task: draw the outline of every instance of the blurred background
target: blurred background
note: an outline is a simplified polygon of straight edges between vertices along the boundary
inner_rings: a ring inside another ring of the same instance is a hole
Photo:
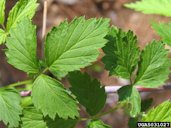
[[[160,39],[151,27],[150,23],[154,21],[161,22],[165,22],[171,20],[165,17],[153,15],[145,15],[131,10],[124,7],[123,4],[135,1],[135,0],[48,0],[47,27],[47,32],[54,26],[59,25],[65,19],[71,20],[75,17],[84,16],[87,18],[96,17],[100,17],[109,18],[111,21],[111,25],[114,25],[125,30],[132,30],[137,35],[140,47],[142,48],[153,39]],[[7,85],[7,84],[26,79],[28,77],[24,73],[17,70],[13,68],[13,67],[6,63],[6,59],[3,51],[5,48],[4,46],[0,46],[0,86]],[[104,67],[100,59],[103,55],[103,52],[98,60],[92,66],[88,67],[84,70],[94,77],[101,81],[102,85],[107,86],[123,85],[127,84],[127,81],[118,78],[113,76],[109,77],[108,72],[104,70]],[[102,117],[105,123],[110,124],[114,128],[127,128],[128,119],[122,111],[119,111],[113,114],[107,115]],[[167,90],[161,91],[147,92],[141,94],[143,99],[150,98],[154,98],[153,105],[158,104],[167,99],[171,99],[171,91]],[[38,50],[38,55],[41,55],[40,48],[42,41],[41,37],[42,31],[43,7],[43,0],[39,0],[40,5],[35,16],[33,21],[37,26],[38,43],[39,47]],[[104,109],[104,111],[114,105],[117,101],[117,94],[111,92],[108,96],[107,104]],[[9,10],[13,7],[17,0],[7,0],[7,7],[6,14],[8,14]],[[77,125],[76,128],[84,128],[86,122]],[[83,110],[82,115],[86,117]],[[65,80],[62,81],[65,83]]]

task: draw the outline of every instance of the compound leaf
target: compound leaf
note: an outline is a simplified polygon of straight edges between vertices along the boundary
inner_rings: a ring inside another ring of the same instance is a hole
[[[140,85],[145,87],[154,88],[163,84],[164,84],[165,80],[167,80],[168,76],[170,72],[169,68],[170,66],[170,61],[168,58],[168,49],[167,51],[164,47],[164,44],[160,42],[153,41],[153,42],[146,46],[146,47],[143,51],[141,55],[141,62],[140,62],[138,71],[137,76],[135,81],[135,85]]]
[[[7,30],[9,31],[11,27],[12,27],[16,26],[17,22],[21,21],[23,18],[28,17],[30,20],[33,17],[36,11],[36,9],[38,5],[36,2],[38,1],[36,0],[19,0],[10,12],[8,17],[7,24]]]
[[[140,0],[142,1],[138,1],[134,3],[126,4],[124,5],[127,7],[133,9],[137,11],[143,12],[145,14],[157,14],[167,16],[171,16],[171,1],[169,0]]]
[[[48,128],[45,121],[43,120],[43,116],[41,112],[38,112],[35,108],[31,107],[32,108],[25,108],[23,111],[23,117],[21,118],[22,122],[22,128],[33,128],[31,127],[38,128]]]
[[[0,45],[4,43],[7,37],[7,33],[2,29],[0,29]]]
[[[77,98],[77,99],[81,105],[82,104],[85,107],[88,113],[92,116],[97,114],[104,106],[106,101],[106,96],[107,98],[104,87],[101,87],[100,82],[95,79],[91,79],[89,75],[87,74],[83,74],[80,72],[73,72],[69,74],[69,81],[72,87],[70,88],[72,92]]]
[[[36,28],[31,22],[29,19],[26,18],[19,22],[16,27],[11,29],[10,33],[10,37],[7,38],[7,42],[6,44],[7,48],[6,55],[8,59],[8,62],[16,68],[28,73],[33,74],[38,73],[39,71],[38,60],[36,56],[37,43],[36,42]]]
[[[138,64],[139,54],[139,50],[137,46],[137,39],[135,35],[131,31],[125,32],[121,31],[123,30],[118,30],[115,28],[111,28],[109,33],[106,37],[107,40],[108,38],[108,42],[106,45],[103,49],[105,56],[103,59],[103,61],[107,70],[109,70],[111,75],[115,75],[128,79],[130,79],[131,75],[134,70],[136,65]]]
[[[19,124],[20,118],[21,113],[22,115],[22,109],[20,105],[21,98],[20,95],[15,91],[17,90],[11,89],[5,89],[1,88],[0,91],[0,121],[3,121],[5,125],[9,125],[11,127],[17,127]]]
[[[104,46],[106,42],[104,38],[106,35],[108,31],[109,21],[108,19],[97,19],[93,18],[88,20],[86,20],[82,17],[78,18],[76,18],[70,23],[66,22],[66,21],[62,23],[57,27],[53,28],[51,32],[47,35],[45,45],[45,52],[46,62],[48,66],[50,71],[59,78],[63,77],[64,76],[69,72],[83,68],[91,64],[91,62],[95,61],[98,57],[99,53],[98,49]]]
[[[158,23],[153,23],[152,26],[155,30],[161,37],[163,42],[169,45],[170,47],[171,45],[171,37],[170,39],[171,33],[171,22],[169,23],[165,24],[167,23],[163,23],[157,24]]]
[[[0,24],[3,24],[5,19],[5,6],[6,0],[0,0]]]
[[[63,87],[61,83],[50,77],[45,75],[40,75],[35,81],[33,84],[32,97],[32,99],[33,103],[38,110],[40,109],[42,112],[44,116],[49,115],[50,118],[55,119],[56,114],[58,114],[59,117],[66,119],[70,118],[74,119],[74,118],[79,116],[77,105],[76,101],[73,99]]]
[[[146,117],[145,115],[142,119],[143,122],[171,122],[171,103],[168,99],[168,101],[166,101],[154,108],[150,109],[146,115]]]
[[[105,124],[100,120],[91,120],[88,125],[87,128],[111,128],[111,126]]]
[[[119,98],[119,102],[122,104],[124,104],[126,111],[127,112],[129,112],[129,114],[131,117],[135,117],[136,115],[140,113],[141,109],[141,99],[140,95],[138,91],[134,86],[128,85],[129,86],[124,86],[118,90]]]

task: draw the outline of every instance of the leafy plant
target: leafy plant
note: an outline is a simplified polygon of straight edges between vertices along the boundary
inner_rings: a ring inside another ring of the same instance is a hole
[[[171,5],[170,6],[171,2],[170,0],[140,0],[142,1],[138,1],[134,3],[129,4],[125,4],[126,7],[133,9],[137,11],[140,11],[144,13],[145,14],[159,14],[165,16],[171,16],[171,9],[170,11]]]
[[[170,17],[171,15],[170,6],[171,8],[171,1],[169,0],[140,0],[142,1],[138,1],[134,3],[125,4],[125,7],[127,7],[131,9],[133,9],[137,11],[139,11],[145,14],[156,14],[165,16]],[[154,23],[153,21],[152,25],[153,29],[160,35],[158,36],[161,36],[163,42],[170,46],[171,46],[170,40],[171,30],[171,23]]]
[[[0,40],[6,47],[5,53],[9,64],[18,69],[28,74],[29,80],[14,83],[0,88],[0,119],[6,126],[11,127],[28,128],[32,127],[37,128],[72,128],[76,127],[76,124],[82,121],[88,121],[87,128],[108,128],[112,127],[103,122],[100,118],[105,115],[114,112],[118,109],[124,109],[128,115],[137,121],[160,121],[157,116],[155,120],[151,120],[157,112],[161,112],[160,116],[164,115],[163,121],[171,122],[171,114],[170,101],[166,101],[157,107],[144,114],[144,109],[141,109],[142,104],[140,95],[136,87],[137,85],[150,88],[154,88],[159,86],[167,80],[169,73],[170,61],[168,57],[168,50],[165,49],[163,43],[159,41],[153,41],[146,46],[144,50],[140,50],[137,44],[137,38],[132,31],[125,32],[117,28],[109,26],[109,19],[100,18],[100,19],[93,18],[87,20],[83,17],[76,18],[70,22],[66,21],[62,22],[59,26],[53,28],[46,36],[44,42],[44,56],[41,60],[37,55],[36,26],[32,24],[32,18],[38,5],[36,0],[19,0],[10,12],[8,17],[7,24],[4,26],[4,15],[5,1],[2,0],[0,8],[0,23],[2,26],[0,33]],[[103,86],[98,80],[91,77],[86,73],[80,72],[80,69],[89,66],[96,60],[100,53],[98,49],[102,48],[105,54],[103,61],[107,70],[110,72],[110,75],[115,75],[130,80],[130,85],[124,86],[118,90],[119,100],[116,106],[104,112],[103,111],[106,101],[107,95]],[[67,89],[60,80],[65,77],[67,79],[71,86]],[[20,94],[20,89],[32,93],[23,98]],[[87,117],[82,117],[78,112],[83,109],[88,113]],[[20,85],[25,85],[24,89]],[[169,112],[165,113],[166,109]]]
[[[139,11],[145,14],[156,14],[170,17],[171,15],[170,11],[169,13],[171,1],[169,0],[142,0],[134,3],[126,4],[124,5],[127,7],[133,9],[137,11]],[[155,108],[150,110],[149,111],[146,116],[145,115],[142,119],[142,121],[147,122],[154,122],[161,121],[159,122],[169,121],[169,122],[171,121],[170,112],[170,101],[166,101],[164,102]],[[162,40],[162,42],[170,46],[171,46],[171,42],[170,38],[171,32],[171,26],[170,22],[168,23],[157,23],[153,22],[152,24],[152,28],[158,33]],[[163,63],[163,67],[165,67],[164,65],[168,65],[170,64],[166,62],[165,64]],[[131,121],[131,122],[135,122],[136,118]],[[146,104],[151,104],[150,101]],[[160,82],[157,80],[155,80],[155,82]],[[157,71],[157,69],[154,69],[154,71]],[[162,55],[162,54],[158,54],[159,56]],[[165,71],[169,71],[170,70],[165,70]],[[162,76],[166,73],[167,74],[166,72],[165,73],[163,72],[164,73]],[[159,61],[158,65],[160,63]],[[152,83],[148,84],[149,85]],[[160,53],[162,53],[161,51]],[[160,70],[162,70],[161,68]],[[163,54],[164,55],[164,52]],[[170,115],[167,115],[168,114]]]
[[[147,115],[142,118],[142,121],[151,122],[149,121],[154,122],[160,122],[158,121],[162,122],[166,121],[170,121],[171,117],[170,115],[171,113],[170,107],[171,109],[171,105],[170,101],[166,101],[164,102],[155,108],[152,109],[148,111]]]

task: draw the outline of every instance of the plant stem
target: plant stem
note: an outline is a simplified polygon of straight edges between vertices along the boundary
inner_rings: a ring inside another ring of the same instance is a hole
[[[6,87],[15,87],[23,85],[32,83],[33,80],[25,80],[23,81],[22,81],[10,84],[5,86]],[[45,68],[42,72],[42,74],[46,73],[48,70],[48,68]]]
[[[32,80],[26,80],[24,81],[18,82],[11,84],[5,86],[11,87],[15,87],[23,85],[32,83]]]
[[[47,16],[47,0],[44,0],[44,4],[43,17],[43,22],[42,35],[42,40],[44,37],[46,32],[46,28]]]
[[[130,79],[130,85],[132,85],[133,84],[132,79],[131,77]]]
[[[120,108],[122,106],[118,104],[118,105],[115,106],[109,110],[105,112],[97,114],[97,115],[91,117],[91,119],[96,119],[106,115],[114,112]]]
[[[47,0],[44,0],[44,4],[43,17],[43,21],[42,34],[42,40],[43,41],[44,38],[46,33],[46,29],[47,17]],[[41,49],[42,55],[42,59],[44,55],[44,43],[42,41],[42,48]]]
[[[90,119],[88,118],[81,118],[78,120],[82,121],[86,121]]]
[[[167,85],[159,88],[145,88],[140,86],[136,86],[136,88],[137,88],[139,92],[149,92],[158,91],[171,89],[171,85]],[[105,86],[105,92],[109,94],[112,93],[117,93],[118,90],[122,87],[124,86],[116,85],[112,85],[110,86]]]
[[[49,67],[45,68],[42,72],[42,74],[46,73],[49,69],[47,68]]]
[[[4,24],[1,24],[2,28],[6,31],[6,29]]]
[[[119,104],[118,104],[109,110],[105,112],[97,114],[97,115],[90,117],[85,118],[81,118],[78,120],[82,121],[86,121],[90,119],[97,119],[108,114],[110,114],[114,112],[120,108],[121,107],[123,107]]]

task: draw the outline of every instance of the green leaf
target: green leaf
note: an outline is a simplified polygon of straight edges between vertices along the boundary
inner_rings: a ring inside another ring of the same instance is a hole
[[[128,79],[132,78],[131,77],[131,75],[134,70],[136,65],[137,65],[139,57],[139,50],[137,46],[137,39],[135,35],[131,31],[125,32],[121,31],[123,30],[118,30],[115,28],[111,28],[110,31],[106,37],[107,40],[108,38],[108,42],[107,44],[103,49],[105,56],[103,59],[103,61],[107,70],[109,70],[111,75],[115,75]]]
[[[50,71],[59,78],[63,77],[69,72],[73,71],[78,70],[85,67],[89,65],[96,60],[99,54],[99,53],[98,49],[104,46],[106,42],[104,38],[106,35],[108,31],[109,21],[108,19],[97,19],[93,18],[88,20],[85,20],[83,16],[79,18],[75,18],[70,24],[66,21],[62,23],[57,27],[53,28],[51,32],[47,35],[45,45],[45,52],[46,62],[48,66]]]
[[[169,44],[167,45],[171,46],[171,37],[170,39],[171,33],[171,22],[169,23],[165,24],[167,23],[159,23],[161,24],[153,23],[152,25],[153,29],[160,35],[164,43]]]
[[[32,101],[31,96],[26,96],[28,97],[22,97],[21,106],[23,107],[27,107],[33,104]]]
[[[122,105],[123,103],[126,110],[126,112],[128,112],[131,117],[135,117],[136,115],[140,113],[141,109],[141,99],[140,95],[138,91],[134,86],[128,85],[129,86],[124,86],[118,90],[119,100],[119,101]]]
[[[12,89],[6,89],[0,88],[0,121],[3,121],[5,125],[9,125],[11,127],[17,127],[19,124],[20,118],[21,113],[22,115],[22,109],[20,105],[21,98],[19,94],[18,94],[16,90]]]
[[[141,55],[141,60],[139,64],[139,67],[137,75],[135,82],[135,85],[140,85],[145,87],[154,88],[159,86],[163,84],[164,84],[165,80],[167,80],[170,72],[169,68],[170,66],[170,61],[168,58],[168,49],[167,51],[164,47],[164,44],[160,42],[154,41],[153,42],[146,46],[146,47],[143,51]]]
[[[0,29],[0,45],[4,43],[7,37],[7,33],[2,29]]]
[[[92,116],[97,114],[104,106],[106,101],[106,96],[107,98],[104,87],[101,87],[100,82],[95,79],[91,79],[91,77],[87,74],[83,74],[80,72],[73,72],[69,74],[69,81],[72,87],[70,88],[72,92],[77,98],[77,99],[81,105],[82,104],[85,107],[88,113]]]
[[[133,9],[137,11],[143,12],[145,14],[157,14],[167,16],[171,16],[171,1],[169,0],[140,0],[142,1],[138,1],[134,3],[126,4],[124,5],[127,7]]]
[[[17,23],[18,22],[22,20],[23,18],[28,17],[30,20],[33,17],[36,11],[36,9],[38,5],[36,2],[38,1],[36,0],[19,0],[16,4],[12,9],[9,14],[7,22],[7,30],[9,31],[11,27],[15,27]]]
[[[30,107],[32,108],[25,108],[23,111],[23,117],[21,118],[22,122],[21,126],[23,127],[21,128],[48,128],[45,121],[43,120],[43,116],[41,112],[39,112],[34,108]]]
[[[148,112],[142,119],[142,121],[147,122],[171,122],[171,103],[168,99],[168,101],[166,101],[159,105],[155,108],[153,108],[150,110]]]
[[[36,108],[41,110],[44,116],[48,115],[53,119],[55,119],[56,114],[58,114],[58,116],[65,119],[70,118],[74,119],[74,118],[79,116],[77,105],[76,101],[71,97],[63,87],[63,85],[54,79],[48,76],[42,74],[37,78],[33,84],[32,97],[33,104],[34,104]]]
[[[113,128],[110,126],[105,124],[100,120],[94,120],[90,121],[87,127],[88,128]]]
[[[0,24],[3,24],[5,19],[5,6],[6,0],[0,0]]]
[[[75,124],[76,126],[77,120],[78,119],[71,119],[65,120],[58,117],[57,117],[53,120],[48,117],[44,118],[42,113],[39,111],[38,111],[33,107],[28,107],[30,108],[25,108],[23,112],[23,116],[21,118],[22,122],[21,127],[24,128],[74,128]]]
[[[26,18],[19,22],[16,27],[11,29],[10,33],[10,37],[7,38],[7,42],[6,44],[7,48],[6,55],[8,59],[8,62],[16,68],[31,74],[34,74],[39,72],[38,60],[36,56],[37,43],[36,42],[36,28],[31,22],[29,19]]]
[[[49,128],[75,128],[76,125],[78,121],[77,119],[69,119],[65,120],[58,117],[57,116],[55,120],[50,119],[46,120],[48,127]]]
[[[130,118],[128,122],[128,124],[129,128],[137,128],[138,117],[137,119],[137,117],[135,118]]]
[[[150,98],[148,99],[142,100],[141,105],[141,112],[143,112],[149,109],[152,104],[153,100],[154,99]]]

